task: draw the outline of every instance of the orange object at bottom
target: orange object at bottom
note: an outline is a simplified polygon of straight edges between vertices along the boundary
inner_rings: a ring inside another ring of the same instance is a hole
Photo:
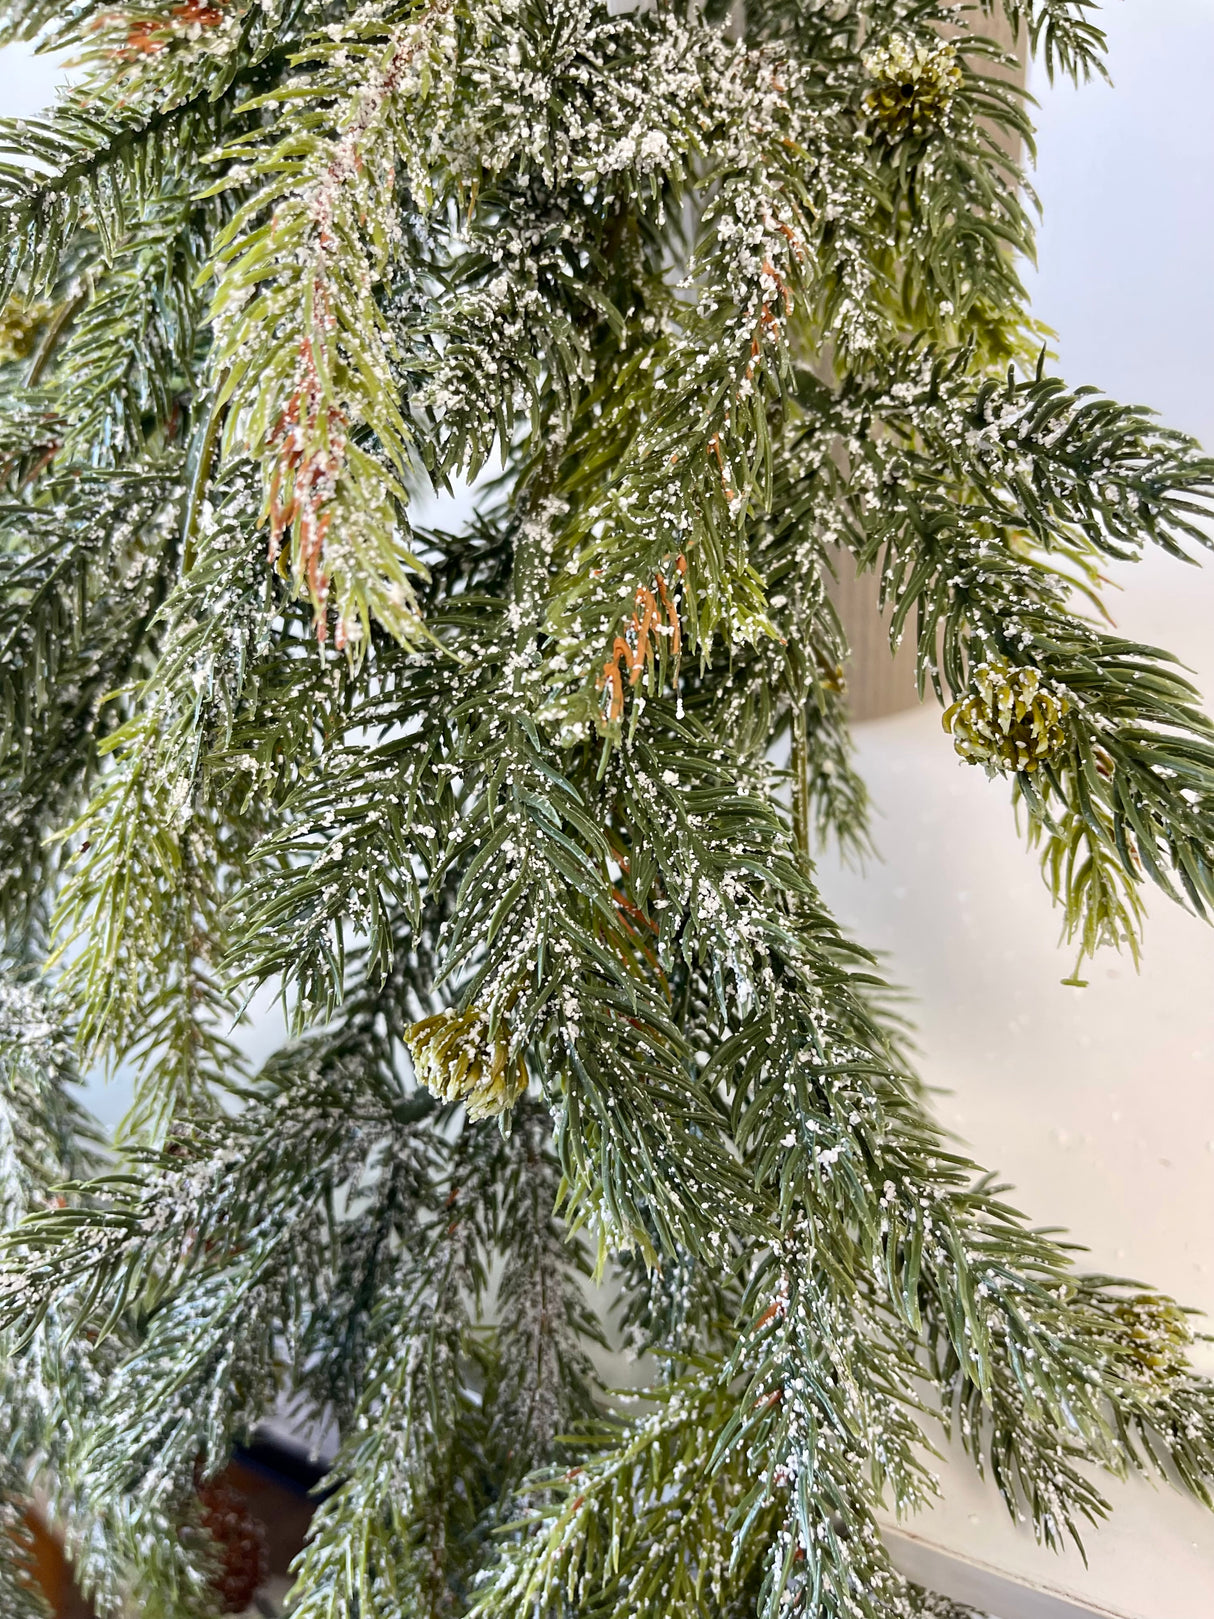
[[[26,1514],[25,1523],[31,1542],[31,1576],[44,1594],[56,1619],[92,1619],[92,1608],[82,1598],[75,1585],[60,1542],[36,1512]]]

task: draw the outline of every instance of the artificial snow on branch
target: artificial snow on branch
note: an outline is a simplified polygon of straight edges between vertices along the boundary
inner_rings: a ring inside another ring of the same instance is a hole
[[[0,1601],[21,1617],[41,1611],[23,1559],[21,1503],[40,1494],[100,1615],[203,1619],[231,1596],[213,1536],[230,1452],[283,1404],[336,1433],[336,1459],[289,1597],[298,1617],[961,1619],[894,1571],[876,1525],[932,1496],[927,1445],[951,1432],[1048,1546],[1076,1540],[1109,1511],[1098,1477],[1150,1470],[1209,1502],[1214,1484],[1214,1388],[1192,1370],[1185,1310],[1143,1287],[1086,1273],[939,1129],[878,966],[830,917],[814,881],[816,847],[871,839],[848,732],[847,645],[827,588],[841,550],[871,571],[957,753],[1016,801],[1081,959],[1112,943],[1142,949],[1146,893],[1214,910],[1214,727],[1174,659],[1111,634],[1100,605],[1103,559],[1198,554],[1214,510],[1214,463],[1183,434],[1052,374],[1016,266],[1033,252],[1030,119],[993,30],[1015,30],[1052,73],[1100,73],[1102,40],[1090,0],[785,0],[620,7],[595,0],[75,0],[0,0],[0,35],[76,52],[79,76],[45,117],[0,128],[0,922],[0,1492]],[[94,1065],[124,1070],[135,1105],[107,1140],[74,1099]],[[627,1399],[600,1386],[594,1354],[615,1336],[640,1355],[648,1386]],[[279,1049],[250,1061],[240,1019],[277,996],[286,1016]],[[617,1319],[604,1327],[585,1287],[609,1283]]]

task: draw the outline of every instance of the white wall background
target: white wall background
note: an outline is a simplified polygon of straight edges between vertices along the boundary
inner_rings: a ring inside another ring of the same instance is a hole
[[[1214,236],[1211,180],[1214,170],[1214,0],[1106,0],[1097,17],[1109,35],[1112,85],[1048,86],[1036,72],[1031,87],[1038,97],[1039,159],[1035,183],[1045,211],[1039,238],[1039,271],[1031,282],[1036,312],[1059,332],[1061,368],[1067,379],[1097,382],[1117,398],[1154,405],[1172,423],[1214,444],[1214,284],[1210,267]]]

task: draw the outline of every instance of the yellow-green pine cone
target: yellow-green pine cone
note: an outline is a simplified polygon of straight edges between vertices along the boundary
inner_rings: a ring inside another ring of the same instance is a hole
[[[463,1013],[452,1009],[414,1023],[404,1034],[419,1083],[442,1100],[463,1102],[470,1120],[497,1117],[511,1109],[526,1089],[528,1077],[522,1055],[511,1057],[508,1029],[500,1018],[492,1035],[487,1011],[474,1006]]]
[[[1188,1366],[1188,1351],[1193,1342],[1193,1334],[1185,1314],[1173,1300],[1157,1294],[1143,1293],[1126,1300],[1115,1309],[1131,1356],[1141,1368],[1140,1376],[1146,1381],[1166,1386],[1177,1376],[1183,1376]]]
[[[912,44],[896,35],[888,43],[869,52],[862,60],[874,84],[865,99],[865,110],[890,141],[897,141],[910,134],[921,135],[943,125],[963,75],[954,47],[944,40],[932,45]]]
[[[1060,757],[1067,747],[1067,735],[1062,722],[1070,706],[1065,694],[1043,678],[1035,667],[1018,667],[1001,658],[991,658],[972,669],[970,694],[947,709],[943,717],[944,728],[952,733],[957,753],[969,762],[983,765],[989,774],[1029,772]]]
[[[26,303],[14,296],[0,310],[0,364],[8,364],[28,357],[33,352],[35,335],[39,327],[44,324],[51,312],[51,305],[44,302]]]

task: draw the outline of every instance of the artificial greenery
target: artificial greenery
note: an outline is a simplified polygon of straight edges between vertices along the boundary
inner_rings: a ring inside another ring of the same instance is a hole
[[[337,1453],[289,1603],[297,1619],[392,1619],[419,1614],[881,1618],[957,1611],[906,1583],[887,1560],[877,1514],[919,1506],[934,1490],[926,1441],[951,1430],[1051,1546],[1107,1512],[1094,1470],[1158,1469],[1208,1501],[1214,1480],[1214,1389],[1189,1368],[1187,1316],[1170,1301],[1077,1269],[935,1126],[879,974],[819,901],[814,849],[865,845],[865,792],[849,761],[843,637],[828,588],[840,548],[871,570],[962,757],[1009,783],[1079,954],[1138,941],[1147,882],[1203,913],[1214,904],[1214,728],[1170,656],[1114,636],[1098,617],[1102,562],[1205,544],[1214,466],[1189,439],[1050,373],[1017,270],[1032,250],[1026,100],[997,37],[1017,29],[1050,73],[1101,71],[1092,0],[776,0],[622,8],[591,0],[71,0],[3,0],[3,36],[74,52],[78,75],[47,117],[3,126],[0,349],[0,840],[6,973],[0,993],[0,1194],[6,1225],[0,1454],[8,1519],[38,1489],[100,1614],[191,1619],[220,1601],[198,1484],[283,1403],[337,1434]],[[123,1064],[136,1100],[116,1140],[102,1141],[73,1099],[80,1073]],[[238,1026],[257,990],[282,996],[290,1037],[260,1068],[247,1063]],[[644,1356],[651,1387],[625,1400],[598,1386],[592,1356],[606,1329]],[[6,1615],[41,1612],[17,1536],[0,1584]],[[421,521],[430,494],[474,485],[475,513],[454,532]],[[593,1273],[617,1300],[605,1329],[590,1306]]]

